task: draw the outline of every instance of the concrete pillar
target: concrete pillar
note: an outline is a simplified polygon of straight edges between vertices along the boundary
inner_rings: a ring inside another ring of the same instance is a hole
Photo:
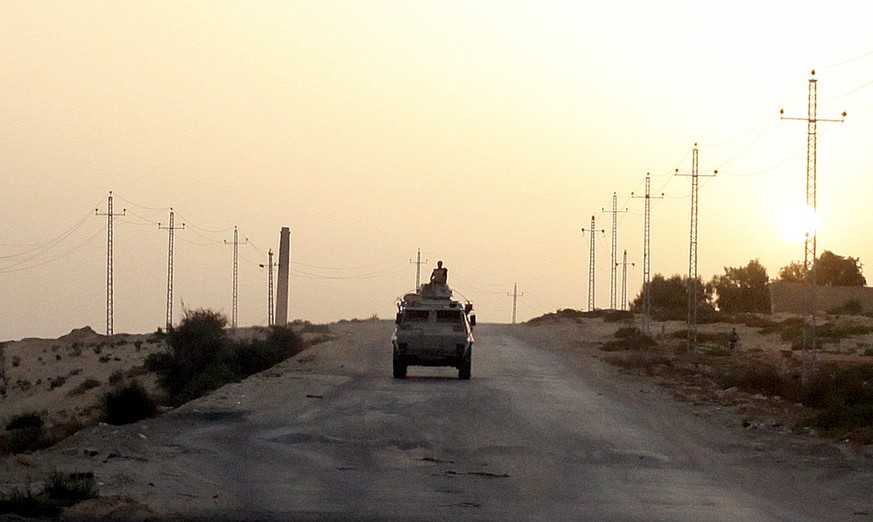
[[[275,315],[275,321],[276,325],[282,326],[287,324],[288,320],[289,285],[290,259],[290,229],[287,227],[282,227],[280,233],[280,238],[278,268],[278,278],[277,295]]]

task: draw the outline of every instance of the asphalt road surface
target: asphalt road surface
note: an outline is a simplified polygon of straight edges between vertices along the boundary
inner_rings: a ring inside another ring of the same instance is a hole
[[[197,519],[260,520],[696,520],[798,520],[822,518],[822,514],[804,515],[783,498],[773,498],[772,487],[757,488],[746,472],[737,472],[740,451],[712,427],[689,415],[679,415],[671,401],[610,381],[609,373],[512,335],[511,326],[483,325],[478,326],[471,381],[459,381],[456,369],[411,367],[407,380],[391,377],[390,325],[384,322],[362,327],[358,333],[315,348],[265,375],[227,388],[215,396],[132,428],[151,449],[129,445],[127,454],[117,454],[118,469],[98,472],[112,481],[104,490],[134,497],[162,515],[180,514]],[[126,460],[126,485],[121,478],[122,460]]]

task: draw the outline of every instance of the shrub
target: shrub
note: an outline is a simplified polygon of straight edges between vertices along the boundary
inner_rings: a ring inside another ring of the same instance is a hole
[[[857,300],[852,299],[839,306],[832,308],[827,312],[834,315],[863,315],[864,310],[862,304]]]
[[[157,404],[151,396],[139,382],[134,381],[117,387],[104,394],[101,400],[105,422],[115,425],[128,424],[157,415]]]
[[[124,374],[122,370],[116,370],[110,375],[108,379],[108,383],[112,386],[120,385],[124,378]]]
[[[44,423],[43,417],[36,413],[24,413],[13,417],[6,425],[6,432],[2,442],[2,448],[5,453],[28,453],[46,446]]]
[[[765,364],[757,364],[753,366],[735,368],[727,371],[716,378],[717,383],[724,388],[735,387],[740,390],[751,393],[758,393],[771,396],[779,396],[788,397],[796,395],[796,387],[792,377],[785,375],[776,367]]]
[[[604,312],[603,318],[604,322],[610,323],[611,322],[628,322],[633,321],[633,313],[629,311],[615,310],[609,310]]]
[[[93,471],[83,473],[53,473],[48,479],[42,491],[38,493],[30,488],[17,488],[7,495],[0,497],[0,513],[6,514],[10,513],[29,518],[55,518],[60,515],[62,510],[84,500],[98,497]]]
[[[606,342],[600,349],[607,352],[619,351],[638,350],[651,347],[657,344],[652,338],[645,334],[636,327],[624,327],[618,329],[615,333],[616,340]]]
[[[100,381],[94,378],[87,378],[82,382],[71,390],[68,395],[72,396],[81,395],[87,391],[98,387],[102,384]]]
[[[207,393],[230,382],[238,381],[250,375],[264,370],[296,354],[305,347],[300,338],[289,326],[273,326],[264,340],[241,341],[231,341],[224,330],[226,319],[216,312],[201,310],[186,314],[178,328],[170,329],[167,337],[169,351],[148,355],[144,366],[157,374],[159,385],[167,392],[169,404],[178,405]]]
[[[38,413],[25,413],[14,416],[7,422],[6,427],[7,431],[30,428],[42,428],[44,425],[44,421]]]

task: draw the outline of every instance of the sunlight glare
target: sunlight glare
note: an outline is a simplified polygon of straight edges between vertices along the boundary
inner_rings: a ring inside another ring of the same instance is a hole
[[[793,242],[802,242],[806,239],[806,234],[814,235],[821,225],[821,220],[812,207],[804,205],[797,205],[784,208],[780,220],[780,229],[784,237]]]

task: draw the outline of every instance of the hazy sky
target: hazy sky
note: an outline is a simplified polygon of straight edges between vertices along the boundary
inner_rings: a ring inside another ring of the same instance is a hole
[[[280,227],[292,228],[291,317],[323,322],[346,318],[393,317],[395,298],[414,288],[416,248],[422,251],[424,278],[439,258],[449,268],[449,284],[476,305],[480,321],[509,322],[514,282],[519,284],[519,321],[560,308],[587,307],[588,236],[581,233],[593,214],[607,235],[597,238],[597,307],[609,306],[610,214],[613,191],[619,196],[618,251],[629,250],[628,300],[638,294],[642,276],[643,201],[628,196],[643,193],[645,174],[652,172],[652,192],[667,195],[652,206],[652,272],[687,274],[691,180],[671,173],[691,170],[691,148],[699,141],[701,173],[720,171],[700,184],[698,272],[704,280],[758,257],[774,278],[781,266],[803,257],[803,246],[779,225],[805,201],[806,123],[779,120],[779,111],[805,118],[810,69],[817,70],[820,119],[850,113],[843,124],[818,123],[819,248],[873,262],[869,207],[873,186],[873,43],[867,2],[491,1],[288,1],[44,2],[0,1],[0,173],[3,182],[0,237],[1,339],[58,336],[83,325],[106,331],[106,225],[107,195],[113,190],[115,211],[128,210],[115,221],[115,332],[151,332],[166,321],[167,243],[168,208],[188,227],[175,233],[175,309],[208,307],[231,314],[234,225],[249,242],[239,247],[239,325],[267,323],[267,248],[278,249]]]

